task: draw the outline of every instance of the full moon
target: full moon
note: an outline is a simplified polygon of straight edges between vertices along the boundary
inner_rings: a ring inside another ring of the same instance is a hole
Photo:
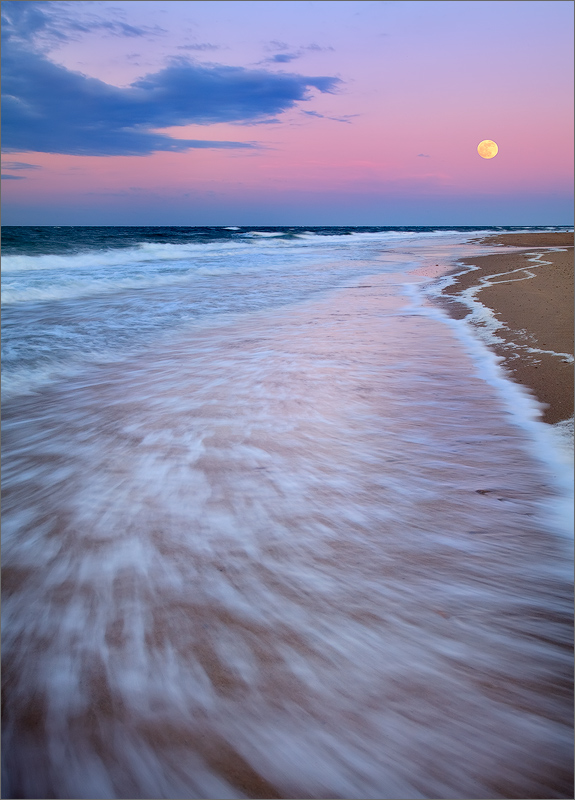
[[[483,140],[477,147],[478,154],[485,159],[490,159],[496,156],[498,152],[498,145],[494,141],[490,140]]]

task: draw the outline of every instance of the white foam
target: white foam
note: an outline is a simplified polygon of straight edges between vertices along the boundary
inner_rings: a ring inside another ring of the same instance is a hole
[[[410,241],[423,247],[428,242],[443,238],[447,242],[464,242],[482,233],[440,232],[354,232],[350,234],[340,234],[320,235],[310,231],[299,232],[286,239],[283,232],[248,231],[241,238],[207,242],[191,242],[183,244],[145,242],[135,246],[117,249],[89,251],[65,255],[46,254],[42,255],[5,255],[2,259],[1,270],[5,274],[41,270],[73,270],[105,268],[109,267],[178,261],[189,262],[210,255],[228,257],[237,253],[254,254],[254,248],[264,248],[263,252],[282,250],[298,252],[309,247],[311,239],[319,250],[325,251],[328,245],[336,243],[344,246],[345,252],[353,240],[355,248],[360,243],[380,242],[385,245],[398,241]]]
[[[462,293],[465,302],[473,311],[467,319],[456,320],[439,308],[426,302],[426,297],[438,296],[446,282],[437,281],[430,285],[426,282],[404,284],[405,293],[413,303],[405,310],[415,314],[422,314],[441,321],[452,329],[475,364],[479,376],[496,389],[512,422],[526,433],[526,446],[530,454],[543,463],[549,472],[561,496],[552,503],[543,503],[545,514],[551,519],[556,531],[569,537],[573,536],[574,515],[573,510],[574,488],[573,460],[565,455],[569,448],[566,442],[569,429],[568,423],[557,428],[540,421],[544,407],[528,389],[512,381],[501,365],[503,358],[489,349],[488,345],[501,340],[495,335],[495,331],[504,326],[494,315],[492,311],[475,298],[475,290]]]
[[[180,244],[169,244],[143,243],[135,247],[119,249],[84,252],[70,255],[41,255],[37,256],[7,255],[2,258],[2,273],[9,273],[36,270],[62,270],[122,266],[133,264],[155,263],[184,260],[210,253],[227,253],[249,246],[244,242],[227,241],[223,242]]]
[[[184,285],[190,282],[190,277],[186,275],[156,275],[150,276],[143,275],[133,278],[101,278],[97,280],[81,279],[71,280],[46,286],[30,286],[18,288],[13,288],[4,283],[1,295],[3,305],[14,305],[24,303],[42,302],[77,299],[117,293],[129,290],[138,290],[158,287]]]
[[[251,236],[255,237],[270,238],[285,236],[284,232],[271,232],[253,231],[249,231],[244,234],[246,237]]]
[[[567,463],[573,465],[574,457],[574,417],[556,423],[550,426],[552,435],[558,449],[562,454]]]

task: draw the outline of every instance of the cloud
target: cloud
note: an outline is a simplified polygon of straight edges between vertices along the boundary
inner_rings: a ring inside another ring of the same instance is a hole
[[[18,180],[25,179],[26,176],[20,176],[8,174],[1,174],[1,179],[4,180],[9,179],[14,180]]]
[[[84,192],[82,196],[87,196],[106,197],[110,196],[115,197],[133,197],[145,195],[148,197],[159,197],[160,195],[156,192],[151,191],[150,188],[138,187],[126,187],[128,188],[115,191],[110,190],[92,191]]]
[[[279,53],[261,63],[287,63],[297,59],[301,56],[296,53]]]
[[[416,157],[419,157],[430,158],[430,155],[421,153]]]
[[[218,45],[215,45],[210,43],[200,43],[196,44],[178,45],[177,49],[181,50],[204,51],[217,50],[222,48]]]
[[[273,50],[271,51],[280,50],[289,50],[290,48],[288,44],[284,42],[276,40],[270,40],[266,45],[266,50]]]
[[[255,148],[253,143],[174,139],[155,131],[162,128],[192,124],[206,125],[224,122],[264,123],[310,97],[312,88],[324,93],[332,93],[341,81],[334,77],[311,77],[213,64],[202,65],[180,58],[158,72],[148,75],[123,88],[114,86],[53,63],[45,56],[15,42],[8,42],[3,49],[3,83],[2,87],[3,145],[4,152],[41,152],[91,156],[144,155],[156,151],[179,151],[200,147],[235,148]]]
[[[259,64],[287,63],[302,57],[306,51],[317,52],[335,51],[332,46],[322,47],[316,43],[312,43],[308,45],[304,45],[296,49],[281,41],[272,40],[265,45],[266,51],[286,51],[290,50],[292,52],[280,52],[263,60]]]
[[[3,145],[4,152],[41,152],[96,156],[145,155],[155,151],[182,151],[194,148],[255,149],[256,143],[173,138],[160,132],[162,128],[223,123],[259,125],[277,121],[278,115],[309,99],[313,89],[326,93],[332,93],[341,81],[334,77],[313,77],[212,64],[203,65],[182,57],[173,60],[160,71],[145,76],[126,87],[118,87],[70,70],[50,60],[47,53],[50,48],[78,33],[92,30],[131,37],[148,35],[150,30],[103,19],[83,10],[88,4],[72,4],[68,2],[29,0],[25,3],[8,0],[3,5],[2,93]],[[201,43],[180,46],[189,50],[212,50],[219,46]],[[297,55],[276,53],[278,63],[286,63]],[[284,42],[271,42],[269,46],[283,50]]]
[[[151,28],[147,26],[136,27],[117,20],[108,20],[92,13],[86,13],[85,9],[88,4],[84,3],[54,2],[54,0],[3,0],[2,5],[2,40],[14,39],[26,42],[34,41],[38,45],[51,48],[63,42],[76,39],[81,35],[95,31],[105,35],[128,37],[145,37],[151,35],[160,35],[167,32],[158,27]]]
[[[340,117],[334,117],[326,115],[313,111],[302,110],[305,115],[306,115],[324,119],[351,124],[350,120],[355,117],[359,116],[359,114],[344,115]]]
[[[312,43],[306,46],[302,46],[301,50],[307,50],[311,51],[320,52],[335,51],[334,47],[330,46],[321,46],[316,43]]]
[[[42,167],[38,165],[15,161],[4,161],[2,166],[8,169],[14,170],[37,169],[42,169]]]

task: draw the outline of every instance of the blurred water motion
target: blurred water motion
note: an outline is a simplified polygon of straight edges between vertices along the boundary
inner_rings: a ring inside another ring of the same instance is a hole
[[[118,365],[104,366],[4,405],[4,625],[4,797],[289,798],[572,797],[571,605],[569,550],[551,513],[560,499],[549,470],[528,453],[527,433],[510,420],[495,389],[475,375],[471,361],[449,329],[424,315],[410,314],[384,276],[325,299],[182,337]]]

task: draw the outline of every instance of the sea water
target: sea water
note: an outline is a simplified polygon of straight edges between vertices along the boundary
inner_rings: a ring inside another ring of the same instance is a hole
[[[3,268],[3,797],[300,798],[567,797],[572,791],[570,464],[530,393],[509,381],[499,362],[466,321],[450,319],[432,300],[444,273],[462,258],[491,252],[477,237],[517,229],[361,228],[5,228]]]

